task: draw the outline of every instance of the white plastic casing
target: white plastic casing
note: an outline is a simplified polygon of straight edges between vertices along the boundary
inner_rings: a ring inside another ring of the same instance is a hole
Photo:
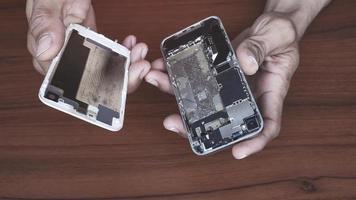
[[[130,62],[130,50],[123,46],[107,38],[106,37],[78,24],[72,24],[67,28],[66,33],[65,42],[63,47],[57,56],[53,59],[48,71],[40,88],[39,93],[39,99],[46,105],[53,108],[68,114],[85,121],[103,128],[112,131],[119,131],[123,126],[125,109],[127,92],[128,82],[128,70]],[[119,119],[113,118],[112,126],[109,125],[90,117],[87,115],[77,112],[71,105],[59,102],[55,102],[49,99],[45,98],[45,94],[46,90],[55,71],[58,63],[63,54],[64,50],[67,45],[68,40],[73,30],[76,30],[79,34],[85,38],[91,39],[99,44],[104,46],[108,48],[126,58],[124,80],[122,92],[122,99],[120,107],[120,115]]]

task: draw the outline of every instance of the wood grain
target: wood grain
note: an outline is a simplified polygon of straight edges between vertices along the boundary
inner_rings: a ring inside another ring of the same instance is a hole
[[[162,120],[167,114],[177,111],[174,97],[162,93],[144,83],[138,91],[128,97],[127,109],[124,130],[117,134],[111,134],[106,131],[49,108],[39,102],[37,94],[43,77],[36,73],[32,66],[31,57],[26,49],[26,33],[25,4],[23,0],[3,0],[0,4],[0,156],[0,199],[186,199],[351,199],[356,199],[356,0],[335,0],[313,23],[301,43],[301,64],[294,78],[285,106],[282,133],[263,152],[241,161],[234,160],[229,150],[207,157],[198,157],[193,154],[187,142],[163,129]],[[217,15],[221,17],[231,37],[235,36],[244,28],[251,24],[263,9],[263,1],[253,0],[198,0],[182,1],[109,0],[94,2],[100,32],[112,38],[122,40],[127,34],[135,34],[150,46],[149,59],[159,58],[159,43],[166,36],[206,16]]]

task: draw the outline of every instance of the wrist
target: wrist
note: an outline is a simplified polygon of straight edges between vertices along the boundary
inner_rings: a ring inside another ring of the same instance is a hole
[[[268,0],[266,4],[264,12],[267,13],[273,12],[278,13],[289,19],[292,22],[296,29],[297,35],[298,40],[300,40],[307,28],[313,20],[318,14],[331,0],[312,0],[314,1],[306,0],[293,1],[273,0]]]

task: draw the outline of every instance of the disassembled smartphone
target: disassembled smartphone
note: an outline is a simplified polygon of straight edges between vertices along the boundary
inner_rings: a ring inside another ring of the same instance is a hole
[[[39,98],[44,104],[101,127],[113,131],[117,131],[121,129],[123,125],[127,91],[128,77],[128,68],[130,61],[130,51],[123,46],[85,27],[76,24],[72,24],[67,28],[66,35],[65,44],[61,51],[51,64],[39,91]]]
[[[172,86],[184,124],[188,134],[189,141],[194,152],[199,155],[204,155],[209,154],[238,142],[252,137],[259,133],[263,127],[263,120],[243,73],[240,68],[238,61],[221,21],[218,17],[210,17],[170,36],[163,41],[161,45],[161,49]]]

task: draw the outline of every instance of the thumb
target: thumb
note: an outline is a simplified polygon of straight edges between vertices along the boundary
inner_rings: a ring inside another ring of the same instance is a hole
[[[186,130],[183,124],[182,118],[177,114],[174,114],[167,116],[164,121],[163,124],[165,128],[166,129],[170,131],[174,132],[185,138],[189,137],[187,135],[187,134]]]
[[[62,46],[64,41],[64,26],[60,19],[59,6],[53,1],[28,1],[27,8],[27,16],[29,21],[28,44],[29,49],[32,54],[40,61],[46,61],[52,59],[58,53]]]
[[[295,42],[297,38],[296,34],[296,30],[291,20],[279,14],[273,13],[269,13],[263,15],[257,19],[251,28],[247,32],[243,32],[244,36],[239,36],[236,38],[242,42],[237,46],[236,53],[240,61],[241,67],[245,74],[252,75],[256,73],[260,66],[265,60],[269,56],[277,55],[279,53]],[[246,38],[241,41],[241,37]]]
[[[66,27],[70,24],[76,23],[77,24],[81,24],[90,28],[95,31],[96,30],[96,26],[95,13],[91,3],[91,0],[77,0],[73,1],[66,1],[63,6],[62,10],[63,22]]]

